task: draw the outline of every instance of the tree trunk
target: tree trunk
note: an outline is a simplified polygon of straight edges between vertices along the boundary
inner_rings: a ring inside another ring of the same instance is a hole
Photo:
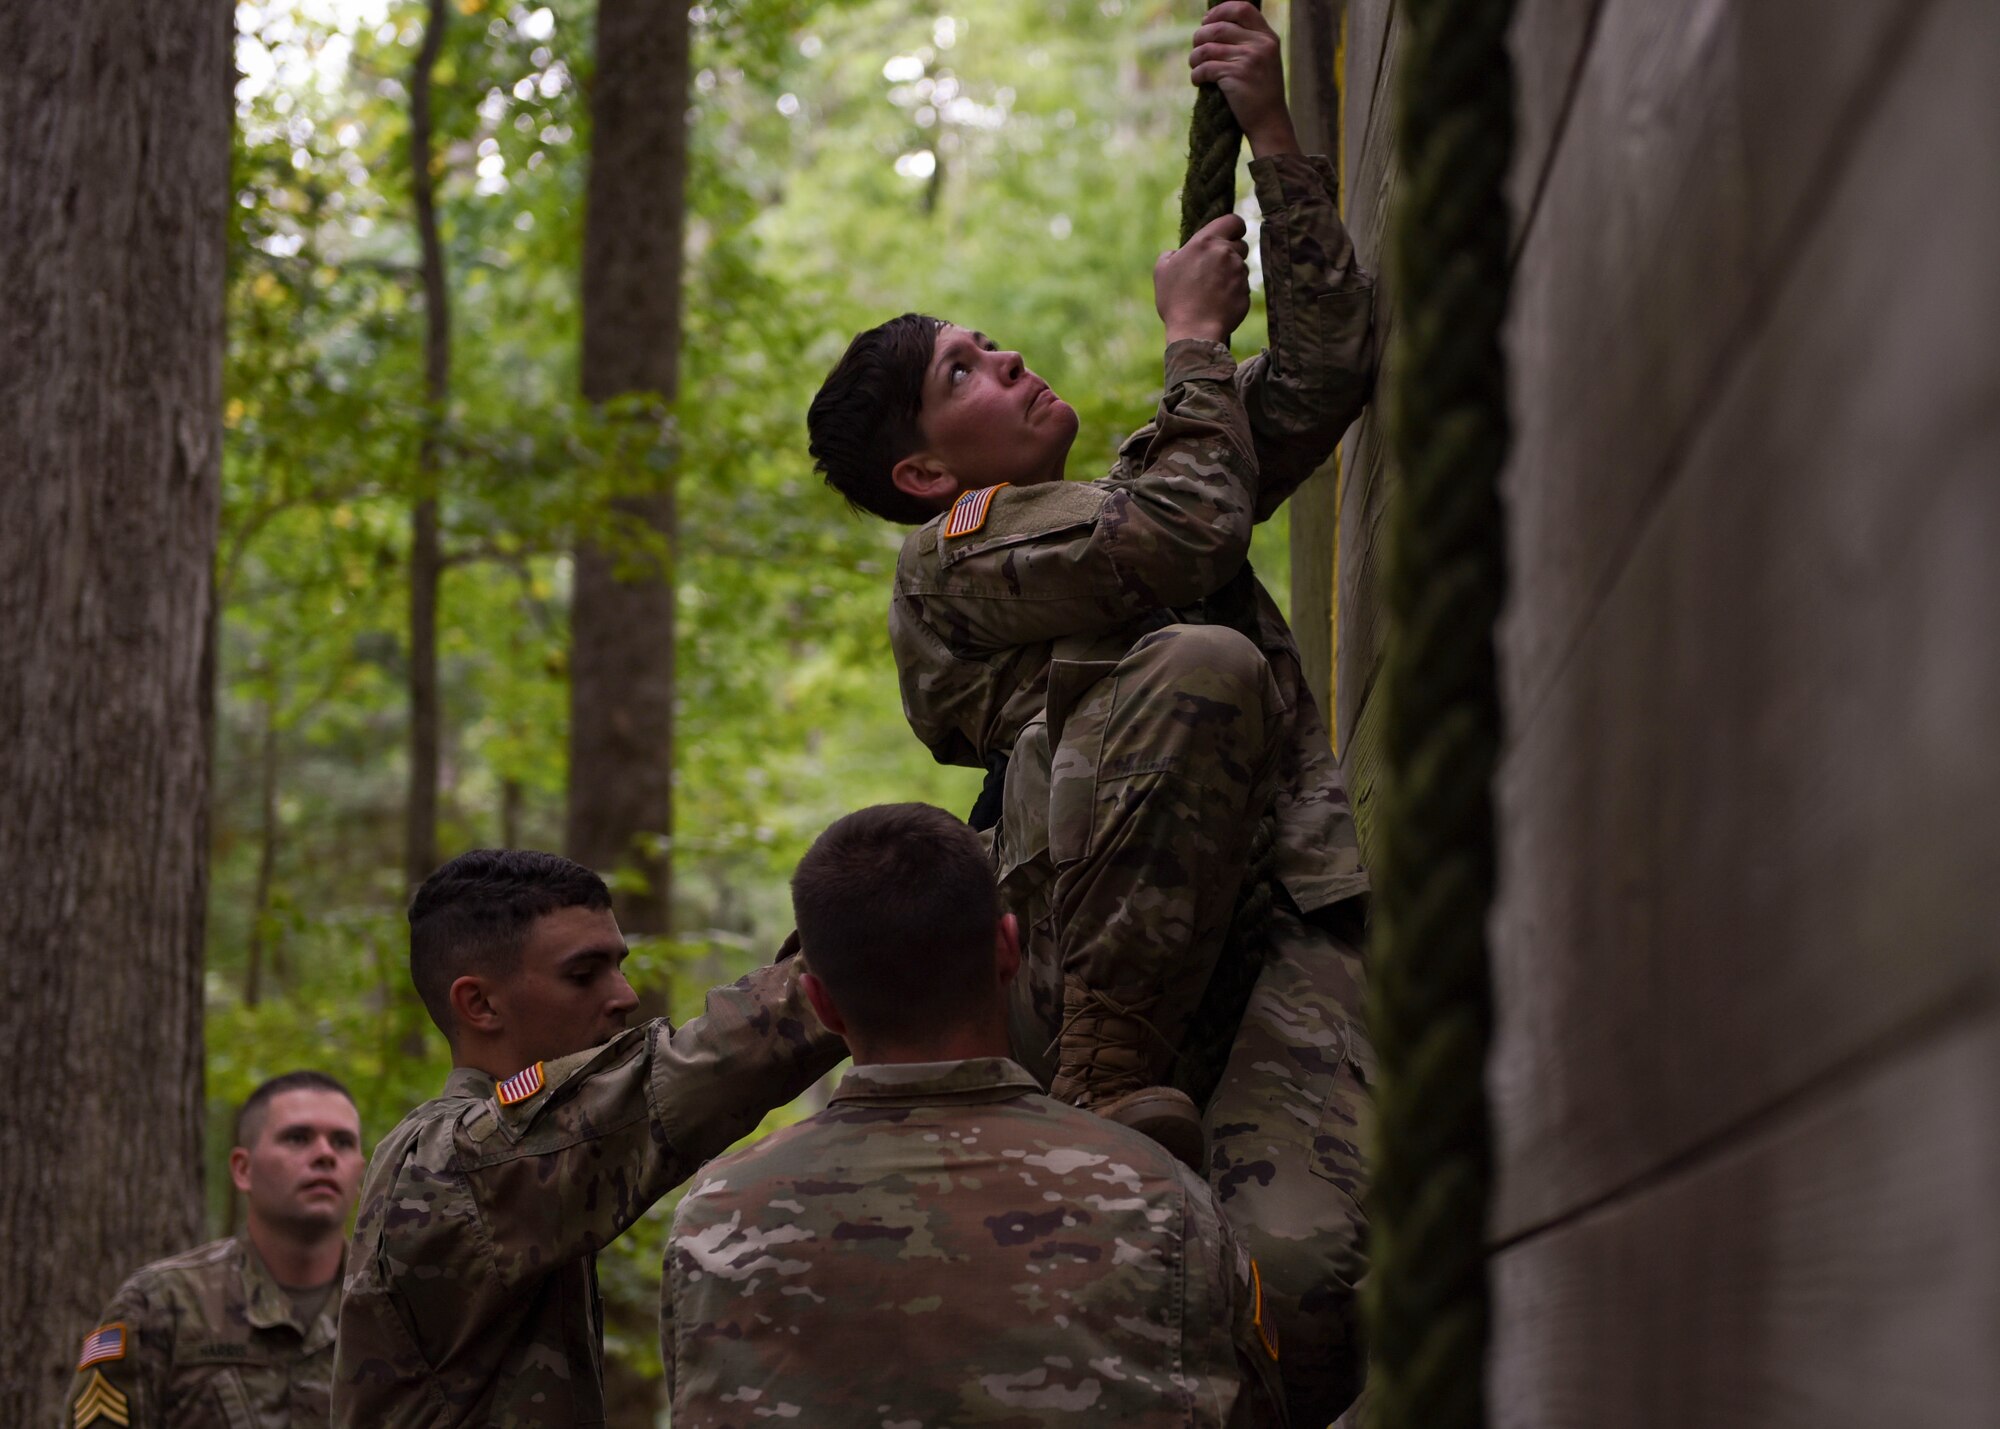
[[[405,871],[408,888],[415,890],[436,866],[440,726],[436,624],[442,563],[438,519],[438,494],[450,371],[450,312],[443,253],[436,212],[431,102],[432,80],[449,19],[445,0],[430,0],[424,37],[412,69],[410,152],[412,191],[422,253],[421,266],[425,316],[424,369],[425,419],[419,445],[409,567],[409,782],[406,808]]]
[[[669,927],[675,670],[675,478],[666,472],[613,503],[617,522],[658,542],[655,554],[585,542],[576,552],[571,618],[570,764],[566,840],[570,855],[593,868],[636,875],[620,898],[618,913],[628,933],[665,933]],[[678,381],[687,137],[689,27],[686,0],[602,0],[599,11],[597,68],[592,90],[593,133],[583,268],[582,387],[594,403],[637,392],[671,403]]]
[[[213,571],[218,511],[226,226],[230,157],[231,8],[198,0],[79,0],[56,6],[7,3],[0,19],[12,45],[0,113],[0,437],[11,466],[0,492],[0,867],[8,870],[0,907],[0,1034],[11,1070],[0,1126],[0,1425],[55,1424],[79,1343],[119,1280],[144,1261],[188,1247],[201,1229],[202,1103],[201,972],[206,888]]]
[[[637,486],[625,471],[611,515],[632,539],[578,545],[571,608],[570,763],[566,836],[569,855],[588,866],[620,875],[617,915],[631,935],[669,932],[676,624],[674,551],[677,538],[674,475],[668,470]],[[599,403],[630,394],[649,394],[665,407],[678,387],[689,80],[689,18],[687,0],[600,0],[592,103],[593,130],[583,257],[581,379],[584,397]],[[651,1429],[660,1409],[658,1384],[610,1358],[606,1365],[607,1422],[615,1429]],[[611,1294],[606,1297],[605,1319],[638,1343],[651,1343],[657,1332],[656,1307]],[[653,988],[641,1009],[664,1011],[665,989]]]

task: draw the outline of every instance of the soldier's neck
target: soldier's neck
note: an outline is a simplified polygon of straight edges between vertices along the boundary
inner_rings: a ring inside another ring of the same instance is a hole
[[[978,1058],[1010,1057],[1011,1053],[1004,1019],[996,1023],[951,1029],[937,1037],[914,1041],[877,1042],[857,1037],[851,1026],[846,1036],[855,1065],[890,1065],[968,1060]]]
[[[269,1221],[253,1214],[248,1218],[247,1231],[251,1243],[274,1280],[291,1290],[313,1288],[327,1284],[339,1274],[345,1242],[342,1226],[338,1224],[309,1233]]]

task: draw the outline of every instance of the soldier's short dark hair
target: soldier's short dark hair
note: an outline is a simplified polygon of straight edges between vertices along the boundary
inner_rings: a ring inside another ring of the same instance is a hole
[[[607,884],[595,872],[560,855],[532,850],[476,849],[458,856],[437,869],[418,890],[409,909],[411,979],[432,1020],[451,1042],[457,1034],[448,991],[457,978],[472,973],[502,977],[516,966],[529,929],[540,918],[566,908],[609,909],[613,904]]]
[[[985,847],[969,827],[942,809],[919,802],[868,807],[839,819],[818,837],[792,875],[791,890],[802,954],[854,1032],[881,1040],[930,1040],[941,1030],[985,1010],[999,910],[994,876]]]
[[[820,387],[808,410],[809,451],[825,480],[855,508],[900,524],[921,525],[937,512],[893,484],[894,465],[924,445],[919,420],[924,382],[943,321],[910,311],[857,335]]]
[[[248,1148],[261,1133],[269,1103],[281,1093],[299,1090],[317,1090],[337,1093],[353,1104],[354,1098],[347,1088],[332,1076],[316,1070],[302,1069],[273,1076],[256,1087],[239,1107],[234,1120],[234,1146]]]

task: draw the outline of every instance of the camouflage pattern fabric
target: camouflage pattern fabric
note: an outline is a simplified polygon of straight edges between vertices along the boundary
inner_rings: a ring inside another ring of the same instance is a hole
[[[711,993],[703,1016],[678,1029],[661,1019],[630,1030],[599,1047],[545,1064],[541,1089],[507,1106],[499,1103],[492,1076],[464,1067],[453,1070],[441,1097],[416,1109],[376,1147],[363,1188],[337,1341],[332,1423],[354,1429],[473,1425],[515,1429],[597,1424],[603,1421],[602,1324],[593,1255],[708,1159],[753,1128],[767,1111],[799,1094],[845,1055],[844,1044],[821,1027],[796,985],[800,962],[794,957]]]
[[[1243,564],[1252,531],[1323,461],[1366,399],[1373,372],[1372,289],[1335,214],[1331,174],[1323,159],[1271,158],[1252,163],[1265,216],[1261,239],[1271,318],[1272,350],[1236,368],[1219,345],[1182,341],[1167,350],[1166,390],[1156,419],[1126,441],[1107,479],[998,490],[977,533],[946,538],[935,520],[904,541],[889,619],[911,727],[941,761],[980,766],[994,753],[1010,756],[993,850],[1004,905],[1022,920],[1025,961],[1011,1013],[1015,1056],[1046,1082],[1065,974],[1082,972],[1110,986],[1174,979],[1183,1002],[1199,998],[1242,878],[1257,814],[1275,827],[1270,955],[1209,1117],[1215,1184],[1230,1222],[1285,1291],[1276,1298],[1286,1382],[1301,1424],[1326,1424],[1353,1394],[1352,1286],[1360,1271],[1358,1079],[1334,1070],[1314,1111],[1299,1100],[1301,1068],[1326,1055],[1336,1028],[1360,1043],[1361,969],[1353,949],[1325,929],[1368,889],[1349,800],[1289,628],[1261,584],[1243,618],[1256,664],[1227,628],[1208,627],[1212,659],[1170,660],[1148,640],[1184,643]],[[1190,792],[1166,799],[1158,831],[1134,840],[1119,793],[1144,789],[1163,774]],[[1154,662],[1143,690],[1124,675],[1140,658]],[[1287,997],[1313,1015],[1278,1016]]]
[[[1365,1148],[1373,1054],[1363,1024],[1365,967],[1359,943],[1361,919],[1349,902],[1305,916],[1280,889],[1271,901],[1259,939],[1265,957],[1220,1082],[1205,1112],[1212,1182],[1225,1217],[1262,1269],[1270,1318],[1285,1349],[1281,1370],[1293,1423],[1324,1426],[1354,1397],[1362,1370],[1354,1289],[1365,1268]],[[1017,1058],[1045,1083],[1055,1071],[1050,1054],[1060,1021],[1061,948],[1051,901],[1059,879],[1046,854],[1012,870],[1001,886],[1002,903],[1023,923],[1023,967],[1012,989],[1009,1030]],[[1243,848],[1217,854],[1216,880],[1240,876]],[[1153,894],[1142,882],[1135,898]]]
[[[278,1285],[246,1238],[220,1240],[145,1266],[121,1285],[89,1338],[60,1422],[62,1429],[129,1424],[134,1429],[323,1429],[327,1423],[335,1328],[341,1300],[337,1285],[310,1320],[302,1320],[290,1294]]]
[[[1025,1070],[1002,1058],[852,1069],[825,1112],[706,1168],[677,1208],[665,1273],[664,1348],[675,1429],[737,1429],[791,1421],[818,1426],[1152,1426],[1241,1426],[1277,1424],[1272,1349],[1283,1352],[1260,1310],[1260,1278],[1221,1217],[1210,1189],[1147,1138],[1044,1097]]]
[[[1060,663],[1116,661],[1145,632],[1204,617],[1197,609],[1243,567],[1255,523],[1268,517],[1321,464],[1367,400],[1376,362],[1372,279],[1360,269],[1335,207],[1332,171],[1325,159],[1283,155],[1256,159],[1250,166],[1263,212],[1260,242],[1270,321],[1271,348],[1238,367],[1221,344],[1182,340],[1167,349],[1164,392],[1156,417],[1122,443],[1110,475],[1097,481],[1001,488],[978,532],[948,539],[935,519],[906,538],[898,564],[888,620],[906,715],[915,733],[941,762],[984,768],[992,754],[1012,754],[1029,726],[1062,696]],[[1285,715],[1273,802],[1278,880],[1307,912],[1366,891],[1351,809],[1325,724],[1305,682],[1295,642],[1275,604],[1259,584],[1247,624],[1276,681]],[[1003,857],[1018,862],[1037,854],[1016,838]]]
[[[1259,976],[1217,1092],[1206,1110],[1211,1182],[1229,1222],[1262,1268],[1268,1310],[1284,1343],[1283,1377],[1294,1424],[1322,1426],[1348,1406],[1359,1390],[1363,1368],[1356,1287],[1366,1267],[1364,1198],[1373,1052],[1362,1023],[1365,965],[1353,935],[1358,919],[1338,917],[1342,909],[1307,917],[1279,897],[1267,922],[1270,958]]]

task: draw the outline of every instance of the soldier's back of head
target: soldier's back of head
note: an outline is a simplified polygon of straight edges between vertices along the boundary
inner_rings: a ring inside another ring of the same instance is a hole
[[[677,1429],[798,1417],[815,1424],[1050,1422],[1073,1415],[1092,1423],[1225,1425],[1244,1390],[1238,1335],[1249,1271],[1206,1186],[1159,1145],[1131,1130],[1055,1101],[1009,1056],[1005,988],[1020,966],[1016,920],[999,912],[989,858],[975,834],[948,814],[919,804],[867,808],[836,822],[814,843],[793,879],[794,909],[807,970],[800,983],[827,1026],[846,1035],[856,1063],[823,1113],[704,1170],[678,1208],[668,1254],[664,1343]]]

